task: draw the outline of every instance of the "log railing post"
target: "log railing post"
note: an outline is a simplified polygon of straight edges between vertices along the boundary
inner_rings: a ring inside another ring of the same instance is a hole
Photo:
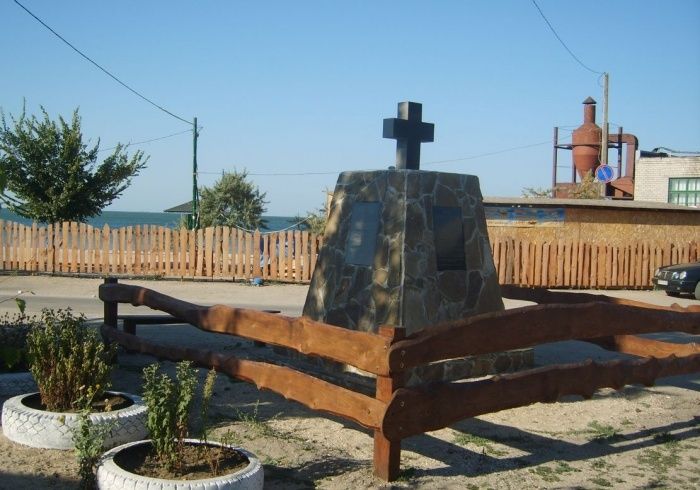
[[[103,300],[104,306],[104,324],[108,326],[112,327],[116,329],[118,322],[118,303],[116,302]],[[111,277],[106,277],[104,280],[104,284],[117,284],[119,279]]]
[[[374,450],[373,469],[376,476],[386,481],[393,481],[397,479],[400,471],[401,440],[390,440],[386,438],[380,429],[374,431]],[[385,376],[376,376],[376,399],[387,404],[395,391],[403,386],[405,381],[405,372],[401,372]],[[390,340],[392,344],[401,340],[406,336],[404,327],[380,326],[378,330],[378,334]]]

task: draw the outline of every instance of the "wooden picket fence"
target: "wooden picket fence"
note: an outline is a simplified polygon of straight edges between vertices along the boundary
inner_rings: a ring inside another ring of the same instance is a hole
[[[291,230],[269,233],[251,233],[228,227],[211,227],[195,231],[148,225],[140,225],[111,229],[106,225],[100,229],[82,223],[66,222],[46,226],[28,225],[0,220],[0,270],[78,274],[173,277],[245,280],[256,277],[275,281],[309,283],[323,238],[305,231]],[[534,241],[507,238],[491,240],[491,247],[500,283],[529,286],[584,288],[649,288],[656,268],[666,265],[700,260],[700,243],[653,242],[647,241],[616,245],[584,240]]]
[[[305,283],[310,281],[322,238],[306,231],[290,230],[271,233],[248,232],[228,227],[211,227],[195,231],[151,225],[139,225],[112,229],[107,225],[100,229],[83,223],[67,222],[45,226],[25,225],[14,222],[0,221],[0,267],[4,270],[80,274],[85,274],[235,279],[240,280],[255,277],[276,281]]]
[[[651,280],[657,268],[671,264],[693,262],[700,260],[700,242],[685,243],[644,241],[618,245],[613,245],[577,240],[560,240],[553,242],[526,241],[515,239],[503,239],[490,242],[500,284],[509,284],[535,287],[590,288],[647,288],[652,286]]]

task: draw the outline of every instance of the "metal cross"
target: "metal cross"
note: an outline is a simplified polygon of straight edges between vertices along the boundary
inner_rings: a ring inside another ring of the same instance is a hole
[[[388,118],[383,120],[383,138],[397,139],[396,160],[396,168],[418,170],[420,165],[420,146],[422,142],[434,142],[434,124],[422,122],[422,104],[413,102],[402,102],[398,104],[397,118]]]

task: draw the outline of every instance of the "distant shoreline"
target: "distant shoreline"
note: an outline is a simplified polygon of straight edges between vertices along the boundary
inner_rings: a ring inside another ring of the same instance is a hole
[[[150,212],[105,211],[101,215],[87,220],[87,223],[96,227],[101,227],[107,224],[111,228],[116,228],[139,225],[153,225],[174,228],[178,227],[181,215],[176,213]],[[277,231],[288,228],[296,223],[294,217],[276,216],[262,216],[268,226],[263,231]],[[32,224],[32,220],[27,219],[17,215],[6,209],[0,209],[0,220],[14,221],[23,224]]]

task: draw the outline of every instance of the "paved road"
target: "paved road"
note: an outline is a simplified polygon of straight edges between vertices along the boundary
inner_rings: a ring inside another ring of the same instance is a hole
[[[282,314],[295,317],[301,314],[307,291],[307,286],[278,284],[256,287],[240,283],[221,282],[159,281],[125,281],[124,283],[139,285],[197,304],[222,304],[244,308],[280,310]],[[102,319],[103,306],[97,295],[101,279],[71,278],[64,277],[0,275],[0,316],[6,312],[15,313],[17,309],[12,298],[18,294],[26,300],[28,313],[38,313],[43,308],[65,308],[70,306],[74,311],[83,313],[90,319]],[[589,358],[602,361],[620,356],[584,342],[569,341],[542,345],[535,348],[535,364],[540,365],[567,362],[579,362]],[[699,301],[689,298],[670,298],[660,291],[586,291],[598,294],[605,294],[660,305],[680,304],[681,306],[700,305]],[[198,332],[191,327],[168,328],[168,336],[178,336],[183,344],[193,339],[192,335]],[[700,336],[674,333],[655,334],[659,338],[677,342],[700,342]],[[664,382],[690,384],[700,391],[700,373],[682,378],[681,382],[670,378]],[[120,305],[119,313],[159,314],[145,307],[135,308],[128,305]],[[526,305],[526,302],[506,300],[506,307],[511,308]]]
[[[243,283],[221,282],[200,282],[169,280],[123,280],[124,283],[139,285],[191,302],[201,304],[222,304],[247,308],[280,310],[284,315],[297,316],[301,314],[308,287],[294,284],[276,284],[259,287],[254,287]],[[18,295],[27,301],[27,312],[38,313],[43,308],[63,308],[70,307],[91,317],[102,316],[103,305],[97,296],[102,279],[42,276],[0,275],[0,313],[17,311],[13,298]],[[680,304],[681,306],[700,305],[700,302],[689,297],[679,298],[668,297],[662,291],[634,291],[613,290],[609,291],[585,291],[597,294],[602,294],[660,305]],[[528,303],[506,300],[506,307],[517,307]],[[129,312],[134,310],[128,305],[120,305],[120,311]],[[144,307],[137,310],[145,315]]]
[[[125,280],[124,283],[147,287],[171,296],[198,304],[222,304],[239,307],[247,308],[280,310],[284,315],[300,316],[308,287],[293,284],[285,285],[276,284],[262,287],[249,286],[243,283],[219,282],[163,281],[135,281]],[[0,314],[17,311],[13,298],[18,295],[26,301],[28,313],[38,313],[43,308],[63,308],[70,307],[77,312],[81,312],[90,318],[99,317],[103,315],[103,306],[97,295],[101,279],[42,276],[27,276],[5,275],[0,277]],[[134,308],[129,305],[120,305],[120,312],[147,314],[152,310],[144,307]]]

